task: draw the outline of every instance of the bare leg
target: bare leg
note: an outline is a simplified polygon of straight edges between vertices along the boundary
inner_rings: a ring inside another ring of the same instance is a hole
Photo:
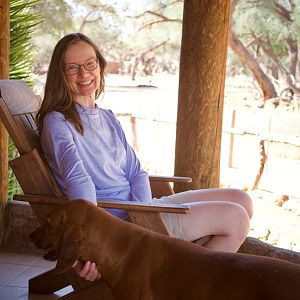
[[[253,213],[253,210],[251,198],[243,191],[235,189],[206,189],[204,190],[199,190],[191,191],[190,205],[191,209],[191,213],[186,215],[179,215],[180,220],[183,233],[184,233],[186,240],[193,241],[207,235],[213,235],[213,237],[203,246],[216,250],[232,252],[236,252],[245,239],[248,233],[250,225],[250,219]]]
[[[246,210],[251,220],[253,213],[253,204],[251,199],[249,195],[245,192],[241,190],[237,189],[215,188],[216,189],[211,189],[195,190],[191,191],[191,196],[190,201],[192,202],[209,201],[226,201],[236,203],[242,205]]]
[[[245,209],[240,205],[235,203],[222,201],[203,201],[190,203],[191,211],[189,214],[183,215],[179,215],[182,230],[186,240],[189,241],[193,241],[208,235],[213,235],[211,239],[202,246],[215,250],[231,252],[236,252],[247,236],[249,229],[250,219]]]

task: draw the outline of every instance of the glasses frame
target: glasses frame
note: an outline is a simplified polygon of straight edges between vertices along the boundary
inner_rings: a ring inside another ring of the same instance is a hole
[[[81,66],[82,67],[83,67],[85,71],[91,71],[95,70],[98,66],[99,64],[99,60],[97,58],[93,58],[93,57],[88,59],[82,64],[77,64],[73,63],[67,64],[64,66],[65,71],[67,75],[76,75],[76,74],[80,73]],[[95,63],[95,67],[89,68],[87,68],[87,63],[88,63],[92,60],[94,60],[96,64]],[[72,67],[77,69],[77,72],[74,73],[74,72],[69,73],[69,71],[68,67]]]

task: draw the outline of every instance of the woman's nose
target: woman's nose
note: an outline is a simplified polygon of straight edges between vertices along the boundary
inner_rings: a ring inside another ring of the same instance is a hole
[[[82,75],[80,76],[85,75],[90,71],[88,71],[86,70],[82,64],[81,66],[80,64],[79,69],[78,75]]]

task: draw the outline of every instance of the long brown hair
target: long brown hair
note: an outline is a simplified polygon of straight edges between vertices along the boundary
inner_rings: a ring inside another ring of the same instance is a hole
[[[44,97],[40,108],[36,117],[38,130],[41,132],[45,115],[50,112],[55,111],[61,112],[67,120],[74,124],[75,128],[83,135],[83,129],[82,122],[72,100],[72,95],[67,80],[64,68],[64,59],[65,53],[69,46],[78,42],[81,41],[85,42],[92,46],[96,54],[96,56],[99,62],[100,76],[100,85],[96,92],[96,99],[103,91],[105,82],[104,78],[105,72],[106,62],[99,49],[91,39],[81,33],[72,33],[63,37],[56,45],[53,52],[48,71],[46,80]]]

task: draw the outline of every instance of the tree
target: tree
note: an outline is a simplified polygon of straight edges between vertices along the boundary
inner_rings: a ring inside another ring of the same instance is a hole
[[[105,56],[109,60],[111,56],[119,60],[123,53],[125,48],[122,42],[122,30],[125,28],[121,21],[121,18],[114,5],[102,4],[103,1],[97,0],[73,0],[73,6],[70,5],[70,1],[62,0],[54,0],[52,1],[42,0],[40,5],[35,6],[35,11],[43,16],[44,22],[40,24],[39,28],[40,34],[34,39],[36,48],[43,48],[43,51],[40,51],[37,58],[36,69],[36,73],[44,73],[47,65],[49,64],[51,54],[55,45],[63,36],[72,32],[81,32],[89,36],[101,49]]]
[[[172,60],[179,60],[179,56],[180,46],[179,42],[180,38],[180,30],[182,22],[182,1],[176,0],[178,1],[166,1],[163,3],[160,1],[148,1],[148,4],[133,12],[128,17],[132,22],[133,28],[136,28],[128,41],[131,46],[132,52],[131,50],[130,74],[132,79],[134,80],[138,67],[144,70],[146,70],[150,63],[154,66],[146,71],[146,75],[150,75],[160,68],[172,72],[168,67],[168,65],[172,65]]]
[[[236,9],[233,16],[234,23],[232,27],[236,35],[240,37],[241,41],[246,47],[249,55],[255,58],[261,69],[268,73],[269,83],[277,83],[277,92],[284,88],[280,82],[281,78],[288,87],[298,94],[300,92],[297,81],[297,69],[299,69],[299,51],[298,47],[299,41],[299,18],[300,2],[289,0],[284,1],[274,0],[256,1],[258,0],[236,1]],[[265,82],[259,73],[254,73],[256,77]],[[265,100],[271,95],[264,93]]]
[[[225,75],[228,31],[229,27],[230,1],[223,1],[221,5],[219,1],[201,1],[193,2],[185,1],[184,6],[182,38],[180,68],[179,93],[176,139],[175,166],[175,176],[189,176],[193,178],[192,187],[185,184],[175,185],[176,192],[188,189],[210,188],[219,186],[220,164],[220,154]]]
[[[299,93],[300,91],[296,80],[299,76],[300,64],[299,65],[300,58],[298,46],[300,43],[298,34],[300,26],[300,3],[290,0],[283,1],[269,0],[262,1],[254,0],[232,0],[232,19],[230,28],[229,45],[234,52],[239,58],[246,70],[248,68],[260,87],[265,100],[277,97],[277,92],[284,88],[279,84],[282,77],[286,83],[286,85],[295,92]],[[168,11],[171,9],[179,11],[179,4],[184,2],[181,0],[169,1],[164,4],[158,4],[138,15],[144,17],[144,23],[140,29],[150,29],[159,24],[172,23],[182,23],[181,17],[168,15]]]

